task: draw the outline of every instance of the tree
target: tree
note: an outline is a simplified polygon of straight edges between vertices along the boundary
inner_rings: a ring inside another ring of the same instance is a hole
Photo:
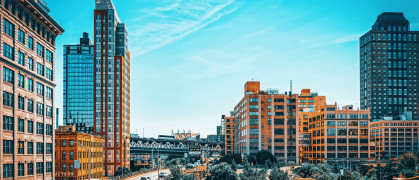
[[[409,152],[403,155],[398,158],[398,162],[405,168],[403,169],[415,169],[415,168],[417,164],[418,159],[413,153]]]
[[[401,173],[404,177],[408,178],[416,176],[416,174],[415,170],[411,169],[405,169],[401,171]]]
[[[226,163],[221,163],[213,168],[209,171],[209,175],[206,178],[206,180],[217,180],[221,179],[228,180],[237,180],[238,178],[238,177],[235,171]]]
[[[177,166],[171,166],[170,168],[172,179],[173,180],[194,180],[193,176],[191,175],[182,175],[181,170],[179,167],[180,166],[175,165]]]
[[[184,158],[176,158],[166,161],[166,166],[171,166],[183,164],[187,164],[186,163]]]
[[[327,166],[323,164],[316,164],[318,165],[311,164],[308,164],[304,165],[299,168],[298,175],[304,178],[313,178],[317,180],[325,180],[336,179],[338,176],[338,174],[332,172],[332,169]]]
[[[248,161],[246,160],[245,159],[245,163],[243,171],[239,176],[240,178],[240,180],[266,180],[266,170],[264,169],[260,170],[256,168],[251,167]]]
[[[115,172],[114,176],[119,176],[125,174],[131,173],[131,172],[128,168],[124,167],[118,167],[116,171]]]
[[[233,159],[233,161],[231,165],[232,170],[235,172],[237,172],[237,165]]]
[[[265,164],[268,160],[272,163],[276,163],[277,161],[277,159],[273,156],[271,152],[265,150],[263,151],[259,151],[256,155],[256,162],[259,164]]]
[[[234,160],[236,162],[234,163],[242,164],[241,161],[242,163],[242,159],[241,155],[237,154],[228,154],[226,155],[221,157],[218,161],[218,163],[220,163],[224,162],[228,164],[232,164]]]
[[[288,173],[283,171],[278,167],[277,166],[273,168],[272,169],[268,177],[269,177],[269,180],[288,180],[290,179]]]

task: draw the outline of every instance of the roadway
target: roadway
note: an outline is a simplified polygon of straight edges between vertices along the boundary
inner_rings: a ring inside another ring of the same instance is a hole
[[[158,171],[154,171],[152,172],[146,173],[139,175],[138,175],[134,177],[127,178],[124,180],[141,180],[142,177],[150,177],[151,179],[152,180],[158,180]],[[160,172],[165,172],[167,174],[171,173],[170,172],[170,170],[168,169],[163,169],[165,170],[160,170]],[[163,179],[162,177],[161,179]]]

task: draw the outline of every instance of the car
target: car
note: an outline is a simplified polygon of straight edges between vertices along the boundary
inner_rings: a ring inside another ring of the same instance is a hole
[[[151,180],[151,178],[149,177],[141,177],[141,179],[139,180]]]
[[[165,172],[160,172],[159,177],[165,177],[169,175]]]

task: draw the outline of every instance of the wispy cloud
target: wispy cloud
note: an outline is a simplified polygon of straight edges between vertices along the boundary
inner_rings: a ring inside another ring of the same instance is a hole
[[[178,40],[214,22],[222,17],[235,11],[238,7],[235,2],[235,0],[205,0],[183,1],[178,0],[176,1],[163,1],[157,4],[156,6],[141,10],[140,13],[146,14],[129,21],[130,27],[130,39],[131,51],[135,52],[134,56],[146,53]]]

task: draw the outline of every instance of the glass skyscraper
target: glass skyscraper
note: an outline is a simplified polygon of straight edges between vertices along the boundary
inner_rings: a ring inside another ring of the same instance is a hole
[[[402,13],[384,12],[378,16],[376,21],[370,30],[360,38],[360,87],[361,109],[370,108],[371,120],[380,119],[384,116],[389,116],[396,117],[403,114],[411,115],[413,119],[418,119],[418,77],[419,73],[418,54],[418,41],[419,31],[411,31],[409,22]]]
[[[80,40],[80,44],[76,45],[64,45],[64,83],[63,100],[64,98],[63,107],[63,119],[64,125],[71,125],[76,126],[76,131],[93,134],[94,94],[94,47],[91,43],[87,33],[83,33],[83,36]]]

